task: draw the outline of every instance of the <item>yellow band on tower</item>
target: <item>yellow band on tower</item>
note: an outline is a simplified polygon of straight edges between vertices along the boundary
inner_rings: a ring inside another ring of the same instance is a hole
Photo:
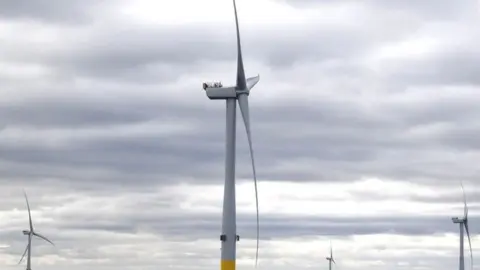
[[[222,260],[221,263],[221,270],[235,270],[235,260]]]

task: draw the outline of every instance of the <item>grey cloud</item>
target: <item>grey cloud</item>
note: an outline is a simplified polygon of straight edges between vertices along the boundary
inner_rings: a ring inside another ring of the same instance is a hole
[[[3,124],[4,128],[10,126],[24,126],[36,128],[60,126],[65,127],[74,127],[78,128],[87,127],[92,127],[104,125],[126,124],[131,123],[152,120],[151,116],[136,110],[121,111],[124,106],[129,103],[111,105],[106,100],[104,105],[93,105],[88,103],[96,101],[94,100],[65,100],[65,102],[51,101],[47,100],[43,102],[27,103],[20,105],[6,105],[0,106],[1,115],[4,115]],[[145,110],[145,107],[138,109]]]
[[[100,6],[99,1],[91,0],[73,0],[68,2],[59,0],[41,0],[33,1],[18,0],[14,1],[2,1],[0,4],[0,17],[7,19],[37,20],[50,23],[85,23],[93,19],[89,12]]]
[[[90,14],[91,2],[73,2],[67,6],[59,2],[56,8],[43,6],[32,12],[25,6],[8,7],[0,5],[0,16],[6,20],[33,16],[61,34],[63,40],[49,42],[38,51],[38,43],[12,40],[1,44],[7,65],[36,63],[46,68],[48,75],[22,80],[7,73],[1,73],[1,89],[14,89],[2,93],[0,142],[1,210],[6,216],[0,232],[1,244],[11,244],[10,248],[0,250],[2,259],[21,255],[25,240],[20,230],[27,224],[21,188],[26,187],[34,207],[37,230],[52,237],[59,247],[57,251],[41,243],[35,250],[40,255],[59,254],[60,258],[101,269],[126,268],[176,265],[185,270],[194,265],[199,270],[219,262],[207,246],[190,258],[177,250],[188,251],[187,245],[203,246],[208,240],[219,239],[221,214],[175,212],[181,200],[162,189],[173,184],[223,184],[224,110],[221,104],[208,101],[200,89],[199,72],[214,74],[227,72],[222,65],[231,67],[233,77],[235,54],[234,29],[207,25],[179,27],[137,28],[110,17],[104,21]],[[434,204],[455,203],[461,215],[461,198],[457,189],[459,178],[471,187],[478,185],[476,125],[478,97],[458,85],[478,85],[475,48],[458,53],[448,47],[429,58],[381,63],[378,71],[368,70],[361,59],[385,42],[394,42],[410,36],[414,30],[439,19],[456,19],[462,14],[470,15],[464,2],[453,4],[442,2],[427,7],[427,2],[366,1],[365,12],[372,20],[359,21],[356,27],[327,28],[314,26],[288,27],[280,31],[266,27],[252,28],[242,27],[246,67],[251,71],[253,62],[265,74],[250,99],[254,143],[260,180],[348,182],[368,176],[420,183],[436,188],[455,187],[455,192],[433,196],[409,196],[402,200]],[[458,232],[450,217],[438,213],[436,217],[341,217],[261,215],[262,240],[289,239],[300,236],[310,239],[317,236],[350,241],[352,235],[398,234],[418,237]],[[402,255],[392,256],[386,243],[372,252],[360,251],[349,259],[359,263],[385,262],[383,268],[396,269],[424,265],[445,269],[456,254],[448,248],[440,248],[444,256],[423,254],[409,258]],[[251,173],[244,129],[239,119],[238,128],[238,178],[251,181]],[[238,214],[238,229],[242,239],[252,240],[255,232],[255,215]],[[94,204],[74,205],[74,195],[90,197],[103,196]],[[392,197],[360,192],[354,196],[363,199],[383,201]],[[468,191],[472,214],[478,211],[478,191]],[[166,122],[177,122],[187,130],[165,132]],[[55,267],[84,270],[57,260]],[[477,234],[478,216],[472,216],[472,233]],[[109,200],[120,194],[126,197],[117,205]],[[89,19],[96,19],[98,28],[87,26]],[[453,87],[456,95],[448,95],[445,85]],[[431,90],[431,85],[438,86],[438,95]],[[141,262],[146,257],[161,260]],[[158,238],[145,240],[142,234]],[[114,210],[101,207],[115,204]],[[60,22],[71,23],[68,27],[60,26]],[[153,192],[163,196],[151,198]]]
[[[200,213],[195,214],[179,212],[169,213],[164,211],[135,209],[129,204],[122,213],[116,213],[108,214],[104,211],[98,212],[93,211],[78,213],[76,215],[50,214],[55,222],[42,223],[39,229],[46,235],[52,235],[52,240],[67,243],[78,238],[66,234],[57,235],[56,230],[68,232],[82,231],[96,233],[107,232],[130,235],[138,233],[149,233],[162,235],[166,240],[181,241],[195,241],[205,239],[215,239],[220,233],[220,221],[221,213],[211,214]],[[404,217],[400,218],[390,217],[375,217],[361,218],[357,217],[345,218],[339,217],[285,216],[261,214],[261,239],[266,240],[285,239],[299,237],[306,237],[327,236],[339,239],[347,239],[352,236],[357,235],[392,234],[416,236],[429,235],[437,235],[458,233],[458,226],[452,223],[450,217]],[[237,227],[239,235],[244,239],[255,239],[256,226],[254,215],[239,214],[237,218]],[[4,237],[17,239],[14,241],[23,241],[20,231],[5,230],[1,233]],[[470,221],[472,237],[479,233],[475,226],[480,222],[477,216],[471,216]]]
[[[366,0],[361,2],[362,7],[365,5],[382,12],[395,10],[397,12],[403,12],[406,14],[414,13],[419,15],[426,19],[441,20],[449,19],[451,20],[458,19],[467,14],[470,15],[474,15],[475,9],[478,8],[478,2],[474,0],[462,0],[457,2],[453,2],[446,0],[427,0],[423,1],[407,0],[398,0],[387,1],[377,0]],[[278,0],[278,2],[283,2],[294,7],[307,8],[318,8],[320,11],[323,5],[347,5],[358,4],[358,1],[350,0],[335,1],[329,0]]]
[[[474,71],[479,68],[478,63],[480,52],[472,48],[470,51],[459,49],[455,51],[443,51],[441,55],[425,59],[417,60],[404,61],[402,65],[394,72],[397,79],[403,79],[418,85],[448,85],[452,86],[465,85],[478,85],[480,82]]]
[[[462,194],[459,185],[458,192],[451,192],[447,193],[443,192],[436,192],[429,195],[421,195],[415,194],[409,195],[393,196],[386,194],[378,193],[371,191],[354,191],[355,196],[357,196],[371,200],[386,200],[394,198],[396,199],[405,200],[416,202],[427,203],[456,203],[459,210],[458,214],[459,213],[463,213],[463,194]],[[480,202],[478,198],[480,198],[480,191],[476,190],[472,190],[470,187],[466,187],[466,196],[468,204],[471,204]],[[430,191],[437,191],[440,185],[435,186],[437,187],[432,187]]]
[[[51,145],[43,143],[35,146],[34,142],[48,142],[48,133],[38,135],[23,146],[18,144],[2,145],[3,161],[23,168],[16,177],[26,177],[32,172],[71,179],[86,178],[74,173],[73,168],[91,169],[102,168],[112,172],[109,177],[120,183],[145,183],[157,179],[161,182],[175,181],[178,177],[202,179],[215,182],[222,178],[222,171],[218,165],[223,163],[224,116],[220,108],[207,109],[177,105],[172,106],[163,102],[139,103],[133,100],[127,103],[104,103],[100,100],[92,104],[88,101],[58,104],[51,103],[29,103],[15,109],[4,107],[4,112],[11,117],[8,123],[9,128],[25,126],[35,128],[58,127],[68,132],[61,134],[63,143]],[[454,178],[476,179],[475,173],[461,169],[469,164],[448,165],[455,166],[460,170],[446,170],[445,164],[450,164],[450,158],[442,158],[440,153],[454,149],[467,142],[460,137],[464,129],[446,129],[439,133],[434,130],[425,137],[408,136],[410,129],[427,119],[423,114],[440,116],[443,108],[449,108],[449,102],[442,100],[442,106],[433,107],[425,112],[414,107],[394,107],[392,113],[371,114],[353,102],[339,103],[327,99],[318,107],[285,107],[281,106],[264,108],[255,105],[252,98],[252,112],[255,144],[260,177],[269,179],[328,180],[353,180],[362,175],[380,175],[396,179],[414,179],[419,177],[448,181]],[[132,126],[138,133],[126,136],[113,131],[109,134],[109,127],[154,121],[150,125],[162,127],[161,120],[170,118],[182,119],[196,130],[193,134],[177,132],[175,137],[169,137],[158,132],[143,133],[139,127]],[[251,171],[248,165],[248,149],[242,146],[246,141],[243,128],[239,123],[238,131],[239,177],[251,178]],[[84,127],[102,131],[102,136],[82,132]],[[464,116],[465,110],[458,111],[458,116],[454,117],[455,110],[448,117],[452,122]],[[305,171],[294,167],[297,161],[299,166],[313,164]],[[55,173],[55,168],[63,167],[66,173]],[[415,156],[398,163],[399,158]],[[189,164],[189,170],[180,170],[185,164]],[[289,164],[293,167],[277,168],[283,164]],[[469,159],[468,154],[464,154],[464,160]],[[5,173],[11,174],[7,165]],[[89,181],[98,181],[92,176]],[[458,136],[461,140],[452,140]]]
[[[453,20],[462,18],[460,16],[470,15],[474,14],[473,10],[478,6],[478,2],[474,0],[464,0],[454,3],[447,0],[442,0],[438,1],[432,0],[423,1],[419,2],[414,0],[404,1],[390,1],[372,0],[367,2],[373,6],[379,7],[390,10],[400,10],[408,12],[414,11],[420,13],[425,19],[448,19]]]
[[[90,32],[74,29],[64,35],[61,43],[56,43],[40,51],[34,51],[30,49],[36,43],[13,44],[6,48],[8,60],[45,64],[67,82],[71,77],[82,77],[113,80],[132,81],[138,84],[151,84],[159,80],[166,82],[175,82],[182,74],[199,72],[205,64],[214,61],[232,62],[232,71],[235,57],[235,42],[234,29],[202,24],[194,26],[176,27],[163,26],[155,28],[128,25],[119,21],[101,23],[99,28],[92,28]],[[395,31],[396,36],[385,34],[379,35],[362,27],[337,26],[337,27],[299,25],[283,27],[282,31],[266,28],[246,29],[242,35],[244,41],[243,48],[246,53],[246,61],[256,60],[271,66],[288,67],[301,62],[316,62],[337,59],[347,59],[361,55],[378,43],[394,40],[409,33],[404,30]],[[282,46],[270,46],[266,44],[282,44]]]

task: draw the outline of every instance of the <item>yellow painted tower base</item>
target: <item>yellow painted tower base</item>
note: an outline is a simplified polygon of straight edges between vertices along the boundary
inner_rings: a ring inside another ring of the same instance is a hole
[[[222,260],[221,263],[221,270],[235,270],[235,260]]]

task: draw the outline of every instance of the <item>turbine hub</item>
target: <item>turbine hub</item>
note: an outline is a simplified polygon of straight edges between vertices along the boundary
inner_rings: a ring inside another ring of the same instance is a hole
[[[247,90],[236,90],[237,95],[244,94],[249,95],[249,92],[251,91]]]

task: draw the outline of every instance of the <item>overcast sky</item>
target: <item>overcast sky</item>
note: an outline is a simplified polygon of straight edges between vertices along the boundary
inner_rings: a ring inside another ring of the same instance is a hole
[[[476,0],[237,0],[247,76],[262,75],[250,96],[252,128],[259,180],[261,230],[260,269],[298,270],[305,269],[327,269],[328,242],[332,240],[338,270],[417,269],[449,270],[458,268],[458,229],[450,217],[463,215],[460,179],[464,182],[470,207],[470,223],[474,255],[480,255],[480,121],[480,27],[479,5]],[[181,0],[169,1],[125,0],[8,0],[0,2],[0,243],[0,269],[23,269],[17,264],[28,240],[20,232],[29,225],[22,189],[28,191],[35,229],[55,242],[56,247],[34,240],[33,270],[84,270],[219,269],[221,206],[223,196],[225,116],[224,102],[208,100],[201,86],[203,81],[221,80],[224,84],[235,83],[236,55],[233,9],[231,0]],[[245,129],[238,124],[237,149],[237,199],[238,227],[237,269],[253,269],[255,252],[255,200]]]

